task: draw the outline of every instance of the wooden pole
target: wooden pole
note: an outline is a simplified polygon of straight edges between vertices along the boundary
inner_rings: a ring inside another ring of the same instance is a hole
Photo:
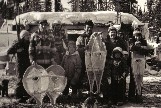
[[[80,2],[80,0],[77,0],[76,3],[76,12],[79,12],[80,10],[79,6]]]

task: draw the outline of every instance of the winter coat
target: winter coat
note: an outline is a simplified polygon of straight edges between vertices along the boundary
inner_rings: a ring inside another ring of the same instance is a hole
[[[124,50],[122,51],[127,51],[127,47],[128,47],[124,40],[120,39],[121,38],[116,38],[114,42],[113,42],[108,38],[109,39],[105,42],[107,53],[108,51],[107,55],[106,59],[107,57],[107,60],[111,59],[112,52],[114,48],[119,47],[120,47]]]
[[[113,43],[110,39],[111,38],[107,38],[107,40],[105,42],[107,53],[105,67],[104,75],[103,76],[103,80],[104,80],[108,77],[110,77],[110,71],[109,73],[110,68],[109,70],[110,66],[109,65],[111,64],[112,60],[111,56],[112,56],[113,49],[117,47],[120,47],[124,50],[122,51],[127,51],[127,46],[125,42],[126,41],[121,40],[123,39],[117,38],[116,39]]]
[[[71,81],[71,83],[75,83],[76,84],[79,80],[79,78],[81,74],[81,68],[82,68],[81,64],[81,60],[79,55],[77,51],[76,52],[70,55],[66,54],[64,56],[61,64],[62,66],[65,70],[65,74],[67,78],[67,79]]]
[[[131,51],[136,53],[140,55],[148,55],[150,53],[148,49],[146,48],[147,44],[146,40],[141,40],[140,43],[141,41],[141,45],[139,46],[135,45],[135,41],[136,42],[135,40],[131,46]],[[145,47],[142,47],[143,46]]]
[[[42,32],[38,31],[34,34],[33,35],[33,36],[30,42],[29,49],[29,54],[30,62],[35,61],[36,61],[36,63],[43,66],[44,65],[49,66],[53,63],[54,59],[55,52],[54,41],[52,36],[48,36],[50,35],[46,32]]]
[[[115,65],[115,64],[113,59],[110,65],[110,71],[111,79],[114,80],[118,80],[122,79],[120,78],[125,79],[126,76],[127,78],[128,72],[128,68],[126,63],[124,59],[120,60],[118,65]]]
[[[29,42],[25,42],[22,40],[18,40],[20,41],[14,41],[11,47],[8,49],[7,54],[16,54],[17,52],[17,69],[19,76],[17,77],[22,78],[24,73],[26,70],[30,65],[29,55],[28,50],[29,46]]]

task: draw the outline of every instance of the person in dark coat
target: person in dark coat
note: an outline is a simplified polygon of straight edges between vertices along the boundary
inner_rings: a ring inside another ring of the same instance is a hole
[[[7,54],[17,54],[17,70],[19,82],[18,81],[17,87],[15,91],[16,91],[16,96],[19,100],[20,98],[20,102],[24,102],[26,97],[27,99],[29,95],[28,95],[23,86],[22,79],[24,74],[26,70],[30,65],[29,54],[28,52],[29,44],[30,35],[28,31],[24,30],[22,30],[20,34],[20,40],[16,41],[14,41],[13,45],[8,49]]]
[[[128,70],[127,65],[124,58],[122,48],[118,47],[117,47],[113,49],[112,56],[112,60],[109,66],[110,70],[111,86],[111,100],[113,104],[119,105],[123,105],[123,104],[125,101],[126,84],[126,78],[128,74]]]
[[[9,80],[5,78],[5,79],[2,80],[2,97],[4,97],[6,95],[8,98],[8,88]]]
[[[116,28],[113,26],[112,26],[108,28],[108,35],[106,40],[105,41],[105,42],[107,53],[105,67],[102,79],[102,84],[101,89],[104,97],[104,101],[105,103],[109,102],[109,104],[111,99],[110,98],[111,93],[110,92],[110,74],[109,69],[110,71],[110,65],[112,61],[112,58],[111,58],[113,50],[115,47],[119,47],[123,49],[123,51],[127,51],[127,45],[121,38],[117,36],[117,32],[118,32]]]

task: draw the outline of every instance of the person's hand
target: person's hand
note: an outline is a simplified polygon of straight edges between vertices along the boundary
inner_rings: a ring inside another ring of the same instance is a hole
[[[34,61],[33,60],[31,64],[33,65],[36,65],[36,62]]]
[[[18,50],[17,48],[17,52],[22,52],[23,50],[23,48],[19,48]]]
[[[58,64],[54,61],[52,61],[52,65],[56,65]]]
[[[86,45],[84,49],[87,50],[89,49],[89,45]]]
[[[109,84],[111,84],[111,78],[107,78]]]
[[[91,39],[97,36],[98,34],[98,32],[93,32],[91,36],[90,35],[90,39]]]
[[[57,48],[55,46],[52,50],[53,52],[57,52]]]
[[[124,72],[122,76],[124,77],[122,78],[126,78],[126,73]]]

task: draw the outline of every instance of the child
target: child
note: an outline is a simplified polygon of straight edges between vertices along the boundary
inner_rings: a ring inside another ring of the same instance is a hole
[[[2,97],[6,96],[7,98],[8,96],[8,87],[9,81],[8,77],[4,76],[3,75],[2,86],[1,84],[2,90]]]
[[[117,47],[113,49],[112,55],[112,59],[113,59],[110,65],[111,82],[111,99],[112,103],[118,105],[122,105],[125,100],[126,83],[126,77],[128,73],[127,66],[125,61],[123,57],[123,52],[121,48],[119,47]]]
[[[79,55],[78,51],[76,51],[76,43],[73,41],[69,41],[68,44],[68,50],[64,56],[61,64],[62,66],[65,70],[65,74],[67,78],[67,84],[65,89],[63,93],[63,95],[68,95],[69,93],[69,89],[71,86],[72,90],[72,95],[76,95],[77,94],[79,79],[81,78],[79,78],[81,74],[81,59]]]

